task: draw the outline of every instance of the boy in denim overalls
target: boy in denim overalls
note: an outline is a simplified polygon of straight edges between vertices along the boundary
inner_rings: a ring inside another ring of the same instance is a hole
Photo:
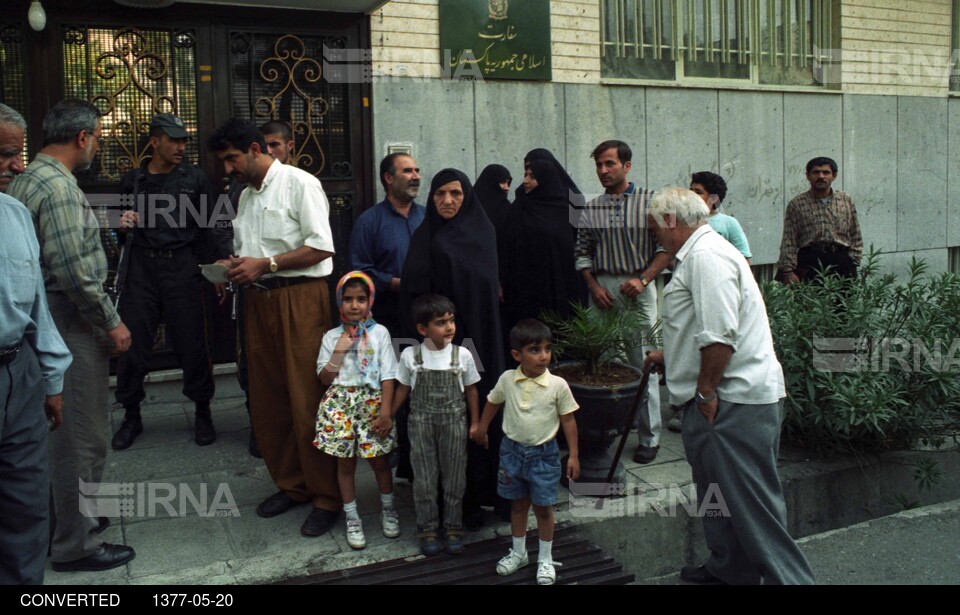
[[[408,428],[411,447],[411,462],[414,472],[414,496],[421,551],[426,555],[438,555],[442,548],[437,531],[440,527],[437,500],[438,477],[443,488],[444,514],[443,524],[447,553],[456,554],[463,551],[462,500],[466,485],[467,441],[467,410],[469,414],[471,432],[479,423],[479,397],[476,387],[480,377],[471,353],[452,343],[456,330],[454,318],[455,306],[448,298],[434,294],[425,294],[412,304],[412,315],[424,343],[403,350],[397,374],[398,383],[394,398],[393,415],[410,394],[411,402]]]

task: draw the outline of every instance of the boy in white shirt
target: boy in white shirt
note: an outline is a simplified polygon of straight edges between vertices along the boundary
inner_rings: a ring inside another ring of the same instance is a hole
[[[526,319],[517,323],[510,331],[511,355],[520,364],[517,369],[504,372],[489,395],[478,429],[471,431],[471,438],[478,444],[486,446],[489,424],[504,403],[503,438],[500,449],[500,468],[498,478],[498,495],[512,501],[511,522],[513,547],[497,564],[497,572],[504,576],[512,574],[529,562],[526,547],[527,518],[532,503],[540,541],[537,574],[537,584],[546,585],[555,584],[557,563],[552,560],[552,545],[554,530],[553,506],[557,501],[561,470],[559,449],[555,436],[562,425],[568,445],[569,455],[566,471],[567,477],[575,481],[579,476],[578,441],[576,424],[573,413],[579,408],[565,380],[551,374],[547,368],[552,358],[552,333],[546,325],[534,319]]]
[[[401,356],[397,372],[398,384],[393,405],[393,415],[410,395],[409,436],[411,444],[411,462],[414,472],[414,496],[421,551],[427,556],[439,554],[442,547],[438,537],[439,513],[437,502],[438,478],[443,487],[444,510],[443,519],[447,553],[457,554],[463,551],[462,499],[466,486],[467,445],[468,441],[467,420],[468,412],[472,432],[479,423],[479,396],[475,384],[481,380],[473,357],[469,351],[452,343],[456,330],[454,305],[446,296],[427,294],[415,299],[411,309],[418,332],[424,339],[423,344],[405,349]]]

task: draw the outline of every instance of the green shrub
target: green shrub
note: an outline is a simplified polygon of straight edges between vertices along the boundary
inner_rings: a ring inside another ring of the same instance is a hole
[[[960,279],[952,273],[926,277],[926,263],[913,258],[908,282],[898,285],[893,275],[878,274],[878,253],[871,251],[865,258],[857,278],[844,280],[828,275],[821,284],[766,284],[763,289],[777,354],[784,370],[787,392],[783,440],[825,454],[909,448],[921,443],[939,445],[956,425],[960,409]]]
[[[571,302],[572,315],[566,318],[550,312],[541,313],[541,319],[552,329],[554,336],[554,353],[557,359],[569,359],[584,362],[587,374],[595,375],[615,361],[624,359],[632,348],[656,341],[659,330],[659,322],[650,335],[651,339],[645,339],[641,330],[647,321],[643,305],[633,299],[622,299],[631,309],[612,309],[602,310],[591,304],[585,307],[576,302]]]

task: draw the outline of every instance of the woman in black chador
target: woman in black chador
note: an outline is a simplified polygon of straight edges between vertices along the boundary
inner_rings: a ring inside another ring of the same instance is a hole
[[[499,314],[497,248],[495,231],[476,195],[472,185],[464,173],[455,169],[442,169],[433,179],[428,199],[426,219],[413,235],[401,278],[401,314],[409,337],[417,337],[409,308],[416,297],[429,292],[447,296],[455,304],[457,329],[454,342],[473,352],[481,378],[477,386],[482,407],[488,394],[504,370],[504,355]],[[486,450],[471,442],[468,446],[467,486],[463,504],[464,524],[468,529],[478,527],[482,521],[481,505],[497,504],[496,484],[502,428],[498,425],[490,427],[490,447]],[[454,212],[447,207],[440,210],[434,196],[438,189],[457,181],[463,194],[462,202]]]
[[[474,186],[477,197],[491,223],[497,228],[510,210],[509,189],[512,179],[509,170],[504,166],[497,164],[492,164],[485,167],[477,179]]]
[[[552,311],[563,317],[571,315],[571,301],[583,300],[583,284],[575,266],[574,252],[575,230],[570,221],[567,190],[556,164],[548,160],[533,160],[527,169],[524,182],[530,190],[516,200],[503,224],[498,229],[499,262],[503,299],[503,331],[507,333],[517,321],[528,318],[540,318],[543,311]]]

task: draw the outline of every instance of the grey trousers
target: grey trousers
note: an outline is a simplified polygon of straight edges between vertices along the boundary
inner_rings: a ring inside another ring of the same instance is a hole
[[[50,311],[60,333],[73,356],[73,361],[65,376],[63,395],[64,399],[63,426],[50,434],[49,445],[51,480],[56,525],[51,546],[51,559],[55,562],[68,562],[91,555],[104,541],[95,533],[98,523],[96,511],[81,505],[79,482],[101,483],[107,451],[109,364],[108,337],[79,314],[78,308],[63,293],[47,293]]]
[[[658,377],[650,377],[648,387],[648,395],[637,412],[637,431],[639,444],[651,448],[658,445],[661,432],[660,393]],[[644,336],[648,336],[657,320],[657,287],[652,282],[637,299],[645,310],[645,314],[648,324],[643,331]],[[617,275],[601,273],[596,276],[599,284],[608,290],[614,299],[614,309],[624,309],[624,297],[619,290],[622,283],[636,276],[628,275]],[[626,358],[630,364],[638,369],[642,368],[646,352],[655,349],[651,346],[640,346],[633,349]]]
[[[0,585],[42,584],[49,538],[49,477],[47,453],[48,426],[44,410],[44,395],[42,377],[38,361],[31,346],[24,344],[17,358],[6,366],[0,367],[0,414]]]
[[[437,501],[437,491],[438,481],[442,481],[444,506],[444,516],[443,525],[446,530],[462,530],[462,501],[466,486],[467,444],[467,429],[465,412],[461,411],[454,413],[411,412],[409,418],[409,433],[411,445],[411,462],[414,473],[414,496],[418,530],[422,532],[434,531],[438,528],[439,516]]]
[[[712,554],[704,564],[711,574],[730,584],[781,584],[811,584],[815,581],[807,560],[787,530],[786,508],[776,464],[778,452],[783,401],[765,405],[745,405],[726,402],[721,399],[714,423],[710,425],[694,403],[687,404],[684,413],[682,436],[686,457],[692,468],[700,509],[709,501],[711,508],[702,518],[706,542]]]

